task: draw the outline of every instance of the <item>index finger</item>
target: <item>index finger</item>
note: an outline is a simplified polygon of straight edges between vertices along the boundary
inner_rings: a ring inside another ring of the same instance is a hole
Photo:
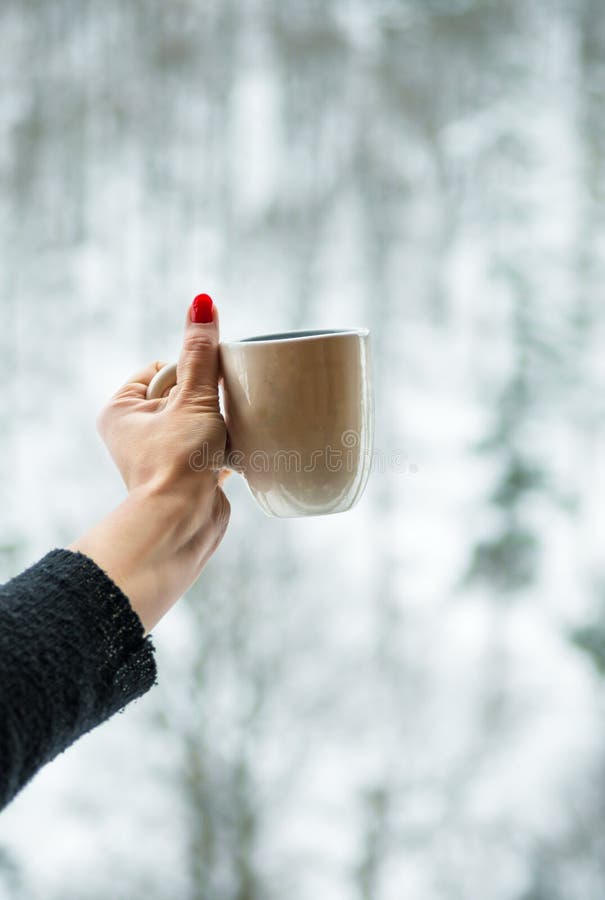
[[[130,397],[145,399],[147,394],[147,389],[151,381],[154,377],[167,363],[160,361],[155,361],[132,375],[118,390],[114,396],[115,398]]]

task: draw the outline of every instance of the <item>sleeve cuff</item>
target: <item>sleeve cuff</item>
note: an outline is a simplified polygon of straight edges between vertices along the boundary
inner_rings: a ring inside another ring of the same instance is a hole
[[[105,689],[109,714],[123,708],[134,699],[143,695],[158,681],[153,645],[150,637],[145,638],[143,626],[140,619],[131,606],[129,599],[108,575],[90,558],[84,554],[63,549],[56,549],[47,554],[35,567],[44,574],[44,578],[62,590],[56,594],[72,605],[74,592],[78,594],[78,607],[82,627],[88,631],[91,640],[96,646],[94,654],[100,668],[99,677]]]

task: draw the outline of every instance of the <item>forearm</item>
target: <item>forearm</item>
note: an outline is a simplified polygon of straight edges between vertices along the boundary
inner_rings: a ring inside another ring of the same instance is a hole
[[[198,534],[206,535],[204,504],[197,502],[191,491],[181,492],[148,488],[133,493],[116,509],[66,550],[56,550],[0,589],[0,809],[45,764],[83,734],[144,693],[154,683],[156,674],[152,646],[144,636],[196,577],[207,544],[196,539]]]
[[[149,632],[189,586],[186,565],[180,566],[181,557],[200,524],[184,498],[175,492],[145,488],[131,493],[123,503],[68,548],[73,551],[81,552],[96,562],[122,590],[142,622],[145,633]]]

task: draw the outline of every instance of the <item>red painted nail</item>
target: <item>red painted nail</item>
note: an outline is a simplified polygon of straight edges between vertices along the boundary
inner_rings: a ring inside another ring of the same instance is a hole
[[[211,297],[207,294],[199,294],[193,300],[191,308],[191,320],[195,323],[207,324],[213,321],[213,309],[214,305]]]

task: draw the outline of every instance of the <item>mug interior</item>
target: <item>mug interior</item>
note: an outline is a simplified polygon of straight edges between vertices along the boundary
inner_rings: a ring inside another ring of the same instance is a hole
[[[319,337],[350,335],[367,336],[370,330],[363,328],[351,328],[349,329],[304,330],[302,330],[262,335],[249,337],[234,341],[229,341],[224,343],[242,343],[265,342],[272,342]]]

